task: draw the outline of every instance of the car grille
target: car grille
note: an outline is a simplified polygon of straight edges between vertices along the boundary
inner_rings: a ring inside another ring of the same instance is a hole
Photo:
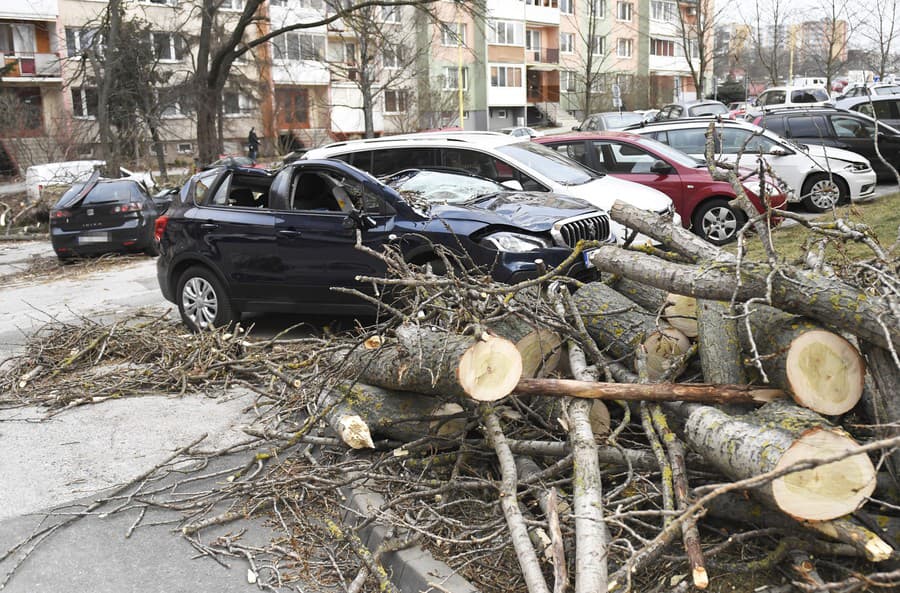
[[[566,219],[557,223],[552,230],[552,234],[557,245],[574,248],[579,240],[608,242],[612,240],[610,230],[610,225],[608,216],[604,214],[592,214],[574,218]]]

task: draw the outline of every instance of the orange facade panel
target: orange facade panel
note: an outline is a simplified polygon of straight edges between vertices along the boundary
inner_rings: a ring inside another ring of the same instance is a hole
[[[521,46],[508,46],[488,45],[488,62],[495,62],[520,63],[525,62],[525,49]]]

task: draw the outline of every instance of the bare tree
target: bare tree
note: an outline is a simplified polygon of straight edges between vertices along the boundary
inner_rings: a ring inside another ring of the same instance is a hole
[[[716,8],[713,0],[693,0],[689,2],[680,2],[677,10],[678,14],[678,24],[680,40],[696,91],[699,99],[703,96],[703,83],[707,73],[711,73],[715,50],[715,28],[724,7]]]
[[[898,29],[898,0],[875,0],[869,7],[871,11],[867,18],[863,19],[857,31],[859,35],[868,41],[870,66],[882,80],[896,61],[892,53],[893,41]]]
[[[851,23],[856,20],[857,16],[851,5],[843,0],[821,0],[815,13],[818,19],[805,21],[800,25],[803,38],[801,48],[801,65],[806,69],[825,76],[826,80],[826,88],[831,88],[831,83],[846,61],[847,50],[852,33]]]
[[[752,41],[758,61],[765,71],[771,85],[781,84],[782,73],[787,61],[788,41],[788,23],[792,17],[786,0],[755,0],[752,13],[745,21],[752,29]]]
[[[587,0],[585,4],[586,8],[586,27],[579,30],[576,53],[579,61],[579,67],[576,77],[576,84],[581,87],[581,99],[578,103],[578,107],[586,115],[597,109],[597,97],[605,79],[605,70],[604,66],[610,58],[610,52],[607,36],[600,34],[602,22],[606,15],[610,3],[605,0]]]

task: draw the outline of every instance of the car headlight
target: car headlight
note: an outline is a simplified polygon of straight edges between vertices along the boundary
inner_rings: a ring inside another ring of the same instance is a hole
[[[541,237],[512,232],[497,232],[486,236],[482,240],[482,242],[499,251],[503,251],[516,253],[527,252],[551,247],[550,240]]]
[[[860,172],[867,171],[871,168],[868,163],[857,162],[853,162],[845,166],[844,169],[849,171]]]

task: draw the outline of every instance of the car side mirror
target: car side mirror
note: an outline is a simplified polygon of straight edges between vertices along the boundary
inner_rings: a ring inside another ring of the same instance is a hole
[[[342,223],[343,228],[350,230],[359,229],[364,231],[376,227],[378,223],[369,215],[356,209],[352,209]]]
[[[651,165],[650,172],[655,174],[662,175],[670,174],[672,172],[672,168],[669,164],[662,160],[657,160]]]
[[[506,180],[500,183],[505,187],[514,191],[524,191],[523,187],[519,181],[514,179]]]
[[[785,149],[781,148],[774,148],[769,151],[769,155],[776,156],[787,156],[793,153]]]

